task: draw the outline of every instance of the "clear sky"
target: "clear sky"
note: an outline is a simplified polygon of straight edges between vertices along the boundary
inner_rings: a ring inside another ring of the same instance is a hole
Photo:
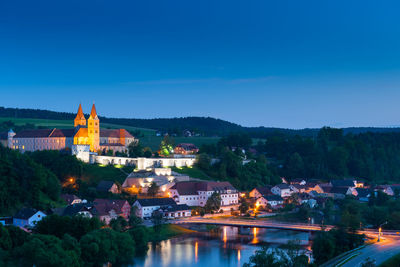
[[[330,126],[338,127],[357,126],[400,126],[400,1],[305,0],[301,1],[267,0],[217,1],[209,0],[73,1],[0,1],[0,106],[35,108],[75,112],[80,101],[87,113],[94,100],[100,115],[115,117],[146,118],[162,117],[209,116],[223,119],[247,126],[264,126],[294,128]]]

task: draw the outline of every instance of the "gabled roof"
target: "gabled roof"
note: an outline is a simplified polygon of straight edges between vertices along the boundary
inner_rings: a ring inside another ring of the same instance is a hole
[[[331,182],[332,186],[337,187],[353,187],[355,186],[354,181],[355,180],[351,180],[348,179],[344,180],[332,180]]]
[[[88,129],[84,127],[81,127],[75,135],[75,137],[88,137]]]
[[[282,190],[283,189],[290,189],[289,185],[284,183],[280,183],[282,184],[274,185],[277,187]]]
[[[51,129],[42,129],[24,130],[17,133],[14,137],[15,138],[38,138],[59,137],[73,137],[74,135],[74,129],[60,129],[55,128]]]
[[[262,195],[273,195],[271,191],[271,188],[273,187],[269,186],[265,186],[263,187],[256,187],[255,189]]]
[[[128,203],[127,200],[115,199],[95,199],[93,202],[94,207],[100,216],[102,215],[106,215],[113,209],[117,214],[121,214],[123,206],[127,204]]]
[[[229,190],[236,191],[236,190],[230,183],[225,181],[223,182],[207,181],[203,181],[205,182],[179,182],[170,188],[178,191],[179,195],[197,195],[199,191],[206,191],[223,192],[227,190]]]
[[[70,204],[75,200],[81,199],[75,195],[69,194],[62,194],[60,197],[69,204]]]
[[[108,192],[114,184],[114,182],[113,181],[109,181],[104,180],[100,181],[96,188],[97,191],[104,192]]]
[[[19,219],[22,219],[27,220],[37,213],[38,212],[39,212],[38,210],[31,208],[24,208],[20,210],[12,217]]]
[[[137,201],[142,207],[155,206],[161,206],[159,207],[166,206],[170,206],[177,205],[175,201],[171,198],[150,198],[146,199],[138,199]]]
[[[165,212],[170,212],[183,211],[190,210],[190,207],[188,205],[184,204],[178,204],[180,205],[175,204],[175,205],[166,206],[161,209]]]
[[[347,187],[333,187],[331,188],[329,193],[338,194],[344,194],[344,196],[347,192],[349,188]]]
[[[134,138],[127,130],[123,129],[100,129],[100,137],[111,138]]]
[[[358,192],[357,196],[358,198],[362,197],[366,197],[370,196],[371,192],[371,190],[370,189],[362,188],[356,188],[357,194]]]
[[[283,198],[281,196],[277,195],[266,195],[268,196],[264,196],[262,197],[268,201],[283,201]]]
[[[169,189],[173,189],[177,190],[178,194],[181,195],[198,195],[198,182],[178,182]]]
[[[74,216],[78,214],[80,213],[78,212],[86,211],[92,213],[92,216],[94,212],[92,210],[93,206],[91,204],[85,203],[79,203],[72,205],[68,205],[68,206],[64,208],[60,215],[65,216]]]

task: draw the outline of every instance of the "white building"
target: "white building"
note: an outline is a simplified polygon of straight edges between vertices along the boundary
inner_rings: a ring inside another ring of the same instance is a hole
[[[279,207],[283,205],[284,201],[283,198],[278,195],[267,195],[259,197],[256,201],[256,205],[260,206],[267,207],[268,204],[273,208]]]
[[[203,182],[181,182],[177,183],[169,189],[170,194],[178,204],[186,204],[189,206],[199,206],[204,207],[209,197],[215,192],[221,195],[221,207],[236,205],[240,202],[238,201],[239,195],[238,191],[228,182],[221,182],[205,181]]]
[[[46,214],[40,211],[33,209],[29,208],[25,208],[23,209],[22,209],[14,215],[13,220],[13,224],[14,226],[23,227],[32,227],[36,225],[36,223],[46,217]]]
[[[175,201],[171,198],[152,198],[148,199],[140,199],[136,200],[134,204],[132,205],[137,207],[137,210],[136,215],[142,219],[149,218],[152,216],[153,212],[159,210],[163,207],[167,207],[171,206],[172,207],[177,205]]]
[[[291,196],[294,192],[293,191],[289,186],[288,184],[282,183],[283,184],[279,184],[271,188],[271,191],[273,194],[281,196],[283,198]]]

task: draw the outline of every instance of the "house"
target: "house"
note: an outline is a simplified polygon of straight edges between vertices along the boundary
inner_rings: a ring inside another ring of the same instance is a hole
[[[271,191],[272,186],[265,186],[263,187],[257,187],[255,188],[249,193],[249,197],[257,199],[264,195],[273,195],[273,193]]]
[[[325,194],[327,194],[327,196],[332,197],[335,199],[341,199],[345,198],[346,195],[352,195],[356,196],[357,193],[353,187],[328,187],[324,188]]]
[[[305,185],[297,184],[290,184],[289,187],[294,193],[302,193],[307,192],[305,191],[309,188]]]
[[[290,180],[290,184],[293,185],[304,185],[306,184],[306,180],[299,178],[294,179]]]
[[[271,191],[273,194],[281,196],[282,198],[287,197],[288,197],[293,193],[294,193],[290,188],[288,184],[282,183],[283,184],[279,184],[271,188]]]
[[[199,150],[198,147],[193,144],[189,143],[180,143],[182,144],[178,144],[174,149],[174,154],[187,155],[194,154],[198,153]]]
[[[171,206],[172,207],[177,205],[173,198],[149,198],[147,199],[140,199],[136,200],[133,206],[137,207],[137,210],[136,215],[142,219],[149,218],[152,216],[153,212],[159,210],[163,207],[167,207]],[[174,213],[173,211],[170,212]]]
[[[92,204],[84,203],[76,203],[78,204],[69,205],[66,207],[61,208],[57,208],[53,210],[53,213],[62,216],[70,216],[70,217],[79,215],[85,217],[91,218],[96,215],[96,213],[94,209]]]
[[[36,223],[46,217],[46,214],[41,211],[31,208],[24,208],[19,211],[13,216],[13,224],[14,226],[23,227],[32,227],[36,225]]]
[[[330,183],[332,186],[333,187],[356,187],[356,181],[351,179],[346,179],[342,180],[331,180]]]
[[[314,191],[318,193],[322,193],[324,192],[322,187],[317,183],[314,183],[310,182],[305,185],[305,192],[308,193],[312,191]]]
[[[268,204],[273,208],[277,208],[282,206],[284,202],[283,198],[278,195],[267,195],[259,197],[256,201],[256,205],[261,206],[265,208]]]
[[[375,191],[381,191],[386,194],[390,196],[394,196],[395,192],[394,194],[394,188],[393,190],[392,186],[388,185],[380,185],[375,187]]]
[[[1,217],[0,220],[0,224],[5,225],[12,225],[13,223],[13,218],[11,217]]]
[[[82,199],[81,199],[75,195],[71,194],[63,194],[60,196],[67,204],[68,205],[72,205],[77,204],[82,202]]]
[[[354,189],[357,191],[357,199],[361,202],[369,202],[369,198],[371,197],[371,191],[370,189],[362,188],[358,188]]]
[[[101,192],[110,192],[114,194],[120,194],[121,192],[119,186],[115,183],[116,182],[103,180],[99,182],[96,188],[96,191]]]
[[[186,204],[189,206],[199,206],[204,207],[209,197],[215,192],[219,194],[221,198],[221,209],[234,205],[238,205],[239,192],[228,182],[203,181],[201,182],[178,182],[168,190],[170,194],[178,204]]]
[[[162,207],[159,209],[164,215],[165,218],[171,219],[185,217],[190,217],[191,215],[191,210],[188,205],[184,204],[179,204],[181,205],[176,204],[175,205],[171,205]]]
[[[112,219],[116,219],[118,217],[122,217],[126,219],[127,221],[128,217],[129,219],[131,206],[129,204],[127,200],[113,199],[95,199],[93,202],[94,210],[93,212],[98,216],[100,220],[105,222],[107,225]]]
[[[300,193],[296,196],[298,197],[298,201],[300,205],[305,204],[307,204],[309,207],[314,208],[314,207],[317,203],[317,201],[310,195],[306,193]]]

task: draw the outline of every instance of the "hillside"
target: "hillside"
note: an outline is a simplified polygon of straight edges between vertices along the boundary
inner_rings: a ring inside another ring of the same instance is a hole
[[[115,128],[119,128],[123,127],[130,131],[135,131],[139,130],[144,136],[155,135],[155,131],[174,133],[180,136],[184,130],[189,130],[204,136],[223,136],[232,133],[248,133],[254,138],[265,138],[271,135],[279,133],[284,134],[315,137],[320,129],[303,129],[297,130],[280,128],[266,127],[244,127],[240,125],[219,119],[208,117],[193,117],[171,118],[137,119],[131,118],[111,118],[100,116],[103,127]],[[71,123],[75,116],[75,113],[57,112],[45,110],[9,108],[0,107],[0,122],[6,120],[11,120],[20,123],[26,122],[45,127],[70,127]],[[378,132],[382,133],[389,132],[400,132],[400,128],[349,127],[343,129],[345,134],[350,133],[357,134],[367,132]],[[31,119],[39,119],[42,121],[36,121]],[[25,121],[26,117],[31,120]]]

